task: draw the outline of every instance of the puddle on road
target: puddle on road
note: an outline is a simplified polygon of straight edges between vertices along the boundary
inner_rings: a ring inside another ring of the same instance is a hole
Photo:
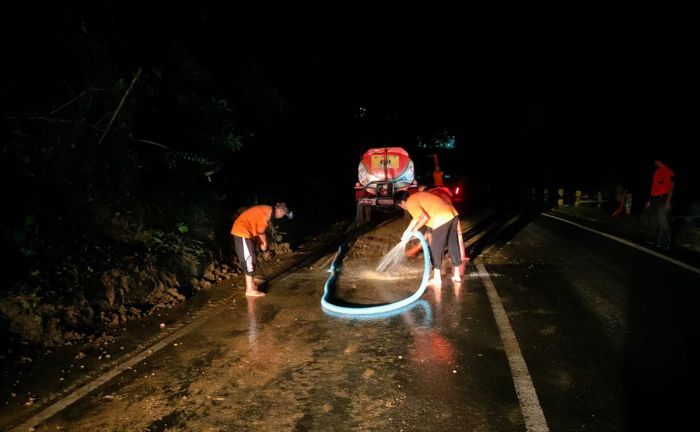
[[[376,271],[377,259],[356,259],[344,265],[343,270],[335,285],[335,294],[339,298],[349,302],[361,304],[374,304],[394,302],[409,296],[419,288],[423,274],[423,267],[421,262],[409,263],[394,268],[390,271],[380,272]]]

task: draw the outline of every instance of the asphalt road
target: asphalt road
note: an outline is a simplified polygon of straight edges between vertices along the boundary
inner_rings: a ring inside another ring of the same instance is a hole
[[[472,260],[470,275],[460,285],[445,281],[441,289],[428,288],[422,302],[403,314],[377,319],[348,319],[325,315],[319,304],[330,254],[271,281],[267,297],[247,300],[240,290],[221,298],[196,324],[162,344],[143,361],[123,366],[121,372],[41,422],[34,430],[107,431],[356,431],[515,431],[538,430],[567,431],[624,431],[649,426],[676,431],[691,417],[698,380],[692,368],[691,351],[698,329],[694,314],[700,281],[698,274],[618,242],[544,216],[514,211],[470,216],[462,221]],[[361,235],[346,260],[335,296],[349,303],[381,303],[401,298],[418,287],[422,257],[413,257],[392,274],[377,274],[373,267],[393,245],[408,220],[397,220]],[[499,316],[499,303],[506,312]],[[531,421],[540,413],[542,421]]]
[[[644,251],[562,222],[541,216],[524,215],[492,241],[495,245],[484,257],[487,269],[491,273],[521,347],[550,429],[559,431],[667,430],[685,430],[694,423],[695,392],[699,382],[693,366],[691,351],[700,328],[695,311],[700,294],[700,278],[698,274]]]

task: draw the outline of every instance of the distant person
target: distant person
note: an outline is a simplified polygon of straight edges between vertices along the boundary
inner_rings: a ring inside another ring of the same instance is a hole
[[[671,232],[669,220],[669,215],[674,186],[673,180],[674,172],[662,161],[657,159],[654,162],[656,169],[653,176],[651,188],[650,198],[646,205],[651,208],[652,214],[656,222],[658,231],[656,245],[665,250],[669,250],[671,245]]]
[[[440,167],[436,165],[433,174],[434,186],[439,187],[444,186],[444,180],[443,182],[444,173],[440,168]]]
[[[395,194],[395,204],[410,213],[412,219],[402,236],[403,242],[409,239],[421,228],[426,225],[431,231],[430,257],[433,268],[433,277],[428,284],[441,288],[441,270],[443,253],[447,244],[454,270],[452,280],[456,282],[461,281],[460,270],[461,260],[460,245],[458,233],[458,223],[459,219],[457,211],[449,204],[439,196],[429,192],[417,192],[410,194],[405,191],[400,191]]]
[[[613,212],[612,212],[611,216],[616,217],[621,215],[625,213],[625,204],[627,200],[628,192],[627,188],[621,183],[617,183],[615,187],[615,193],[617,206]]]
[[[268,248],[266,233],[267,226],[273,215],[277,219],[287,216],[290,220],[294,214],[289,210],[284,202],[278,203],[273,206],[265,205],[258,205],[249,208],[239,215],[234,222],[231,230],[234,240],[234,244],[237,256],[240,263],[245,274],[246,296],[254,297],[258,297],[266,295],[255,285],[253,277],[257,260],[256,261],[255,249],[253,241],[256,237],[259,238],[260,248],[263,252],[267,252]]]

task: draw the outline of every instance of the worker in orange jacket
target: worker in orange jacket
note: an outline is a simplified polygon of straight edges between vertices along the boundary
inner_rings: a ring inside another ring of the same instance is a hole
[[[395,204],[410,213],[412,219],[402,236],[402,241],[407,241],[423,226],[430,228],[432,239],[430,247],[430,253],[433,270],[433,277],[428,284],[437,287],[441,287],[441,269],[443,253],[447,244],[454,270],[452,280],[456,282],[461,281],[460,271],[461,259],[462,254],[459,250],[458,222],[459,220],[457,211],[439,196],[428,192],[416,192],[410,195],[405,191],[400,191],[395,194]]]
[[[277,219],[284,217],[292,218],[293,214],[288,208],[286,203],[278,203],[273,206],[265,205],[258,205],[249,208],[239,215],[234,222],[231,231],[237,256],[245,274],[246,296],[255,297],[265,296],[265,293],[259,290],[254,281],[253,274],[255,270],[256,258],[253,239],[258,238],[260,245],[260,249],[264,252],[268,250],[268,244],[266,234],[267,225],[273,216]]]
[[[433,174],[434,186],[439,187],[445,186],[444,185],[444,180],[443,182],[444,173],[437,164],[434,169]]]
[[[425,185],[418,186],[418,191],[426,191],[442,198],[445,203],[453,207],[455,214],[457,212],[452,203],[452,194],[448,187],[436,187],[428,190]],[[458,217],[457,228],[461,261],[460,270],[460,277],[465,274],[467,265],[470,259],[467,254],[463,239],[461,224]],[[421,250],[422,246],[418,243],[413,247],[406,251],[406,256],[413,256]],[[424,235],[425,238],[429,245],[431,245],[432,239],[432,235],[431,230],[427,230]]]

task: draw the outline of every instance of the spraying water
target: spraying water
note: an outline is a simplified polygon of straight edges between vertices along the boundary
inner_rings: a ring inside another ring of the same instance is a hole
[[[389,268],[397,266],[402,263],[405,259],[406,254],[405,253],[406,245],[408,241],[401,241],[388,252],[387,253],[379,264],[376,269],[379,272],[383,272]]]
[[[417,301],[424,293],[427,288],[431,273],[431,264],[428,243],[420,232],[416,232],[414,235],[421,243],[423,249],[424,255],[423,277],[420,285],[417,291],[410,296],[396,302],[371,306],[356,307],[335,305],[329,301],[330,290],[337,278],[342,268],[342,260],[347,252],[348,242],[345,243],[340,246],[331,264],[329,271],[330,274],[324,285],[324,291],[321,301],[321,305],[324,311],[331,316],[338,315],[342,316],[365,317],[371,316],[375,317],[388,316],[387,313],[400,313],[406,307]]]

